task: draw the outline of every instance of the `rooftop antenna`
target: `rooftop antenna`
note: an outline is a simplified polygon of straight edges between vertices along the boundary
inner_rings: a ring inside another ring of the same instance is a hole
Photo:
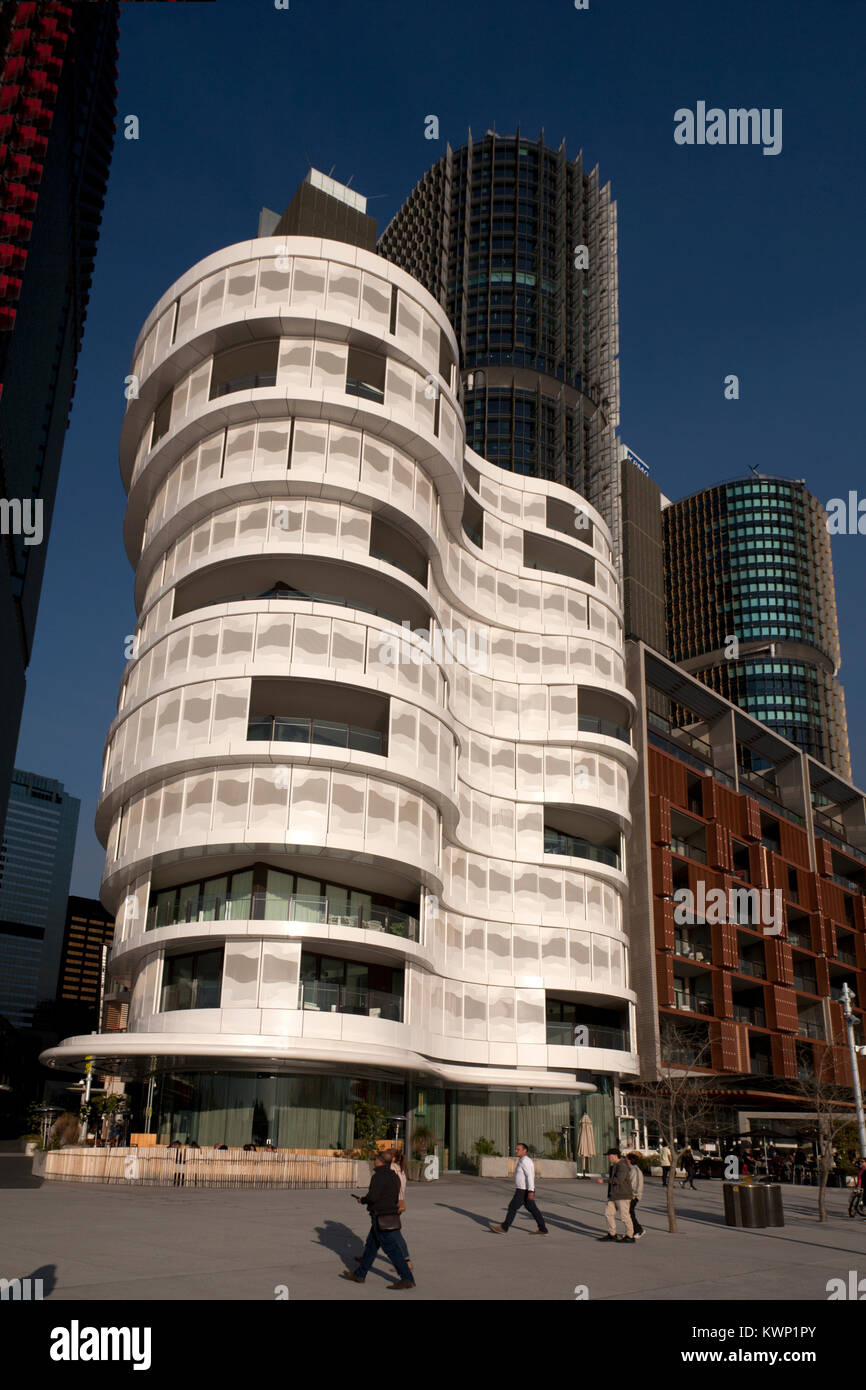
[[[336,165],[332,164],[331,168],[328,175],[329,178],[333,177],[333,175]]]
[[[749,469],[753,476],[757,478],[761,477],[755,465],[750,465]]]

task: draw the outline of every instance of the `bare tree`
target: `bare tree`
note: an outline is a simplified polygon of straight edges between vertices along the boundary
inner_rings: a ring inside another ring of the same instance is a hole
[[[714,1109],[708,1083],[713,1079],[705,1073],[710,1064],[710,1043],[708,1038],[686,1024],[670,1019],[661,1026],[661,1062],[662,1076],[656,1081],[639,1083],[633,1093],[640,1100],[645,1120],[655,1126],[671,1148],[672,1163],[667,1185],[667,1213],[669,1234],[678,1231],[675,1206],[676,1175],[678,1163],[678,1135],[683,1134],[684,1144],[689,1144],[691,1135],[696,1137],[700,1124]]]
[[[818,1215],[819,1222],[827,1222],[826,1193],[828,1179],[834,1163],[833,1151],[844,1130],[851,1124],[854,1116],[853,1088],[838,1085],[834,1080],[835,1072],[833,1046],[827,1045],[821,1051],[817,1065],[807,1067],[805,1076],[796,1083],[795,1090],[810,1102],[814,1109],[819,1152]],[[836,1038],[833,1045],[839,1046],[841,1040]]]

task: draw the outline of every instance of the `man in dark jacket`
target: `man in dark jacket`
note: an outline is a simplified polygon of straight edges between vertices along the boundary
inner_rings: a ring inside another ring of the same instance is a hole
[[[630,1204],[633,1193],[628,1161],[623,1158],[619,1149],[611,1147],[607,1154],[610,1166],[608,1181],[608,1198],[605,1213],[608,1234],[597,1238],[603,1241],[617,1241],[616,1228],[616,1220],[617,1210],[626,1233],[622,1239],[625,1243],[635,1243],[633,1225],[630,1214]]]
[[[400,1182],[397,1174],[381,1153],[374,1158],[374,1169],[367,1195],[355,1199],[367,1206],[371,1217],[371,1230],[356,1272],[344,1270],[341,1276],[352,1282],[363,1283],[380,1246],[397,1270],[398,1280],[388,1285],[389,1289],[405,1290],[415,1286],[413,1275],[408,1263],[408,1250],[401,1233],[399,1216]],[[382,1220],[390,1229],[383,1229]]]

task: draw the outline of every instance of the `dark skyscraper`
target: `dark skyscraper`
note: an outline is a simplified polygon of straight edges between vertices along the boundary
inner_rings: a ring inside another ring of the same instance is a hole
[[[844,777],[851,775],[844,693],[836,677],[841,662],[831,548],[824,510],[801,482],[775,477],[757,476],[712,487],[665,507],[662,516],[664,527],[669,656],[699,679]]]
[[[3,652],[3,677],[0,698],[0,819],[5,812],[34,632],[62,448],[72,398],[114,136],[118,18],[117,4],[7,3],[0,8],[0,503],[0,646]]]
[[[601,185],[597,169],[585,171],[581,156],[567,160],[564,142],[555,150],[519,134],[510,137],[487,132],[481,140],[447,152],[424,176],[380,237],[379,251],[415,276],[444,305],[458,339],[468,446],[503,468],[571,486],[601,511],[620,541],[618,454],[614,434],[619,418],[616,208],[608,184]]]
[[[66,923],[69,888],[80,804],[57,781],[15,769],[13,776],[0,857],[0,1014],[19,1027],[29,1025],[36,1003],[55,999]]]

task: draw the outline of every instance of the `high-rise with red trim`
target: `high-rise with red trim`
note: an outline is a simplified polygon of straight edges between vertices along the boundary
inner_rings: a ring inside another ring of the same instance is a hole
[[[114,136],[119,5],[36,2],[4,4],[0,10],[0,498],[4,502],[0,540],[0,643],[5,657],[0,701],[0,824],[5,812],[63,444],[74,388]],[[36,503],[41,503],[41,527],[32,527]],[[29,503],[29,538],[21,525]]]

